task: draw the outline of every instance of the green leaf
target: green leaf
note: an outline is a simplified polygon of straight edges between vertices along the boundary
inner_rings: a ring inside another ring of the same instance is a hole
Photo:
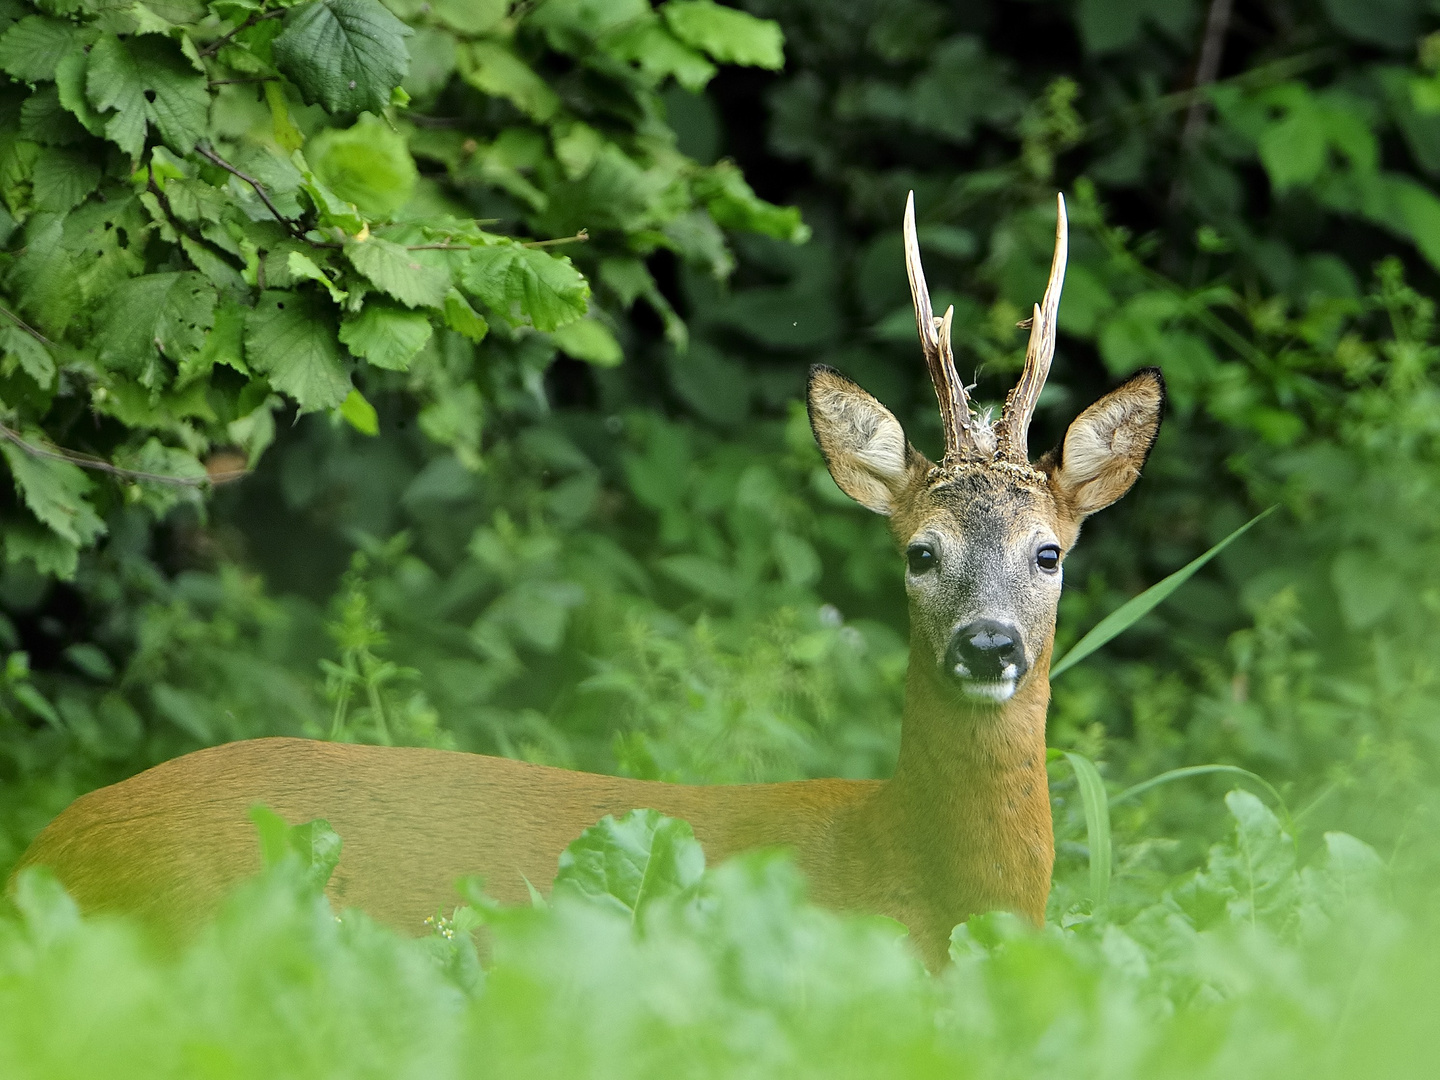
[[[777,206],[757,197],[738,168],[728,161],[704,170],[693,183],[696,198],[704,202],[712,218],[722,227],[737,230],[752,231],[797,244],[806,242],[811,230],[804,224],[798,208]]]
[[[510,0],[431,0],[428,14],[458,33],[467,36],[476,36],[491,32],[507,15],[510,7]]]
[[[249,810],[249,816],[257,831],[264,863],[268,870],[294,875],[305,890],[317,894],[323,891],[339,862],[343,848],[342,840],[325,819],[317,819],[292,827],[270,808],[258,803]]]
[[[478,343],[488,334],[488,324],[484,318],[475,312],[463,295],[457,289],[451,288],[447,293],[444,305],[445,320],[447,327]]]
[[[88,497],[93,488],[92,481],[81,468],[67,461],[35,456],[7,440],[0,443],[0,448],[9,466],[17,488],[27,506],[39,521],[75,547],[86,547],[106,532],[106,525],[96,512]],[[29,445],[43,449],[48,447],[47,437],[37,429],[27,429],[22,434]]]
[[[116,463],[131,470],[193,482],[188,484],[177,484],[137,478],[134,489],[141,503],[154,515],[161,516],[180,503],[199,504],[201,495],[200,489],[194,482],[204,480],[207,476],[205,467],[193,454],[163,444],[154,436],[139,447],[118,451],[115,456]]]
[[[464,272],[464,283],[467,289],[497,312],[509,318],[528,317],[537,330],[551,331],[584,315],[588,307],[589,284],[565,256],[550,256],[544,251],[514,244],[499,244],[473,249]]]
[[[112,291],[97,320],[99,353],[103,363],[141,376],[157,357],[163,356],[178,364],[201,349],[213,324],[217,295],[211,283],[200,273],[191,271],[142,275],[128,281]]]
[[[358,316],[344,320],[339,331],[339,338],[353,354],[364,359],[373,366],[390,370],[405,371],[414,357],[431,338],[432,328],[429,318],[422,313],[403,309],[381,301],[370,300]]]
[[[336,408],[346,399],[352,387],[337,338],[334,315],[329,305],[316,294],[271,290],[263,294],[254,309],[246,315],[244,339],[247,359],[252,367],[266,375],[273,388],[295,399],[302,413]]]
[[[379,431],[378,414],[374,408],[357,389],[352,389],[339,409],[340,416],[348,422],[356,431],[368,436],[377,436]]]
[[[1197,890],[1221,896],[1232,921],[1255,922],[1262,917],[1288,909],[1298,886],[1294,840],[1282,829],[1279,819],[1253,794],[1237,789],[1227,794],[1225,801],[1235,823],[1235,834],[1230,842],[1212,847],[1205,869],[1195,877]]]
[[[669,818],[652,809],[636,809],[618,819],[608,815],[589,828],[561,854],[553,894],[579,896],[607,909],[622,913],[635,923],[648,905],[662,898],[681,896],[697,887],[705,868],[704,854],[689,824],[682,820]]]
[[[37,15],[28,15],[12,25],[0,37],[0,69],[18,80],[30,83],[55,79],[57,64],[81,41],[75,24]]]
[[[1290,831],[1294,831],[1288,806],[1278,790],[1268,781],[1260,775],[1236,766],[1221,764],[1208,764],[1183,767],[1167,771],[1124,790],[1110,799],[1110,806],[1135,798],[1156,787],[1179,780],[1198,776],[1219,774],[1241,776],[1256,783],[1272,797],[1279,808]]]
[[[48,348],[29,333],[14,325],[0,325],[0,351],[5,357],[4,371],[7,376],[16,364],[42,389],[47,389],[53,384],[56,373],[56,364]]]
[[[342,304],[348,297],[348,291],[338,288],[335,284],[308,255],[298,251],[291,251],[287,254],[286,265],[291,277],[297,280],[309,280],[320,284],[327,292],[336,304]]]
[[[1272,506],[1256,516],[1187,565],[1130,600],[1102,620],[1060,659],[1052,663],[1050,675],[1051,681],[1137,622],[1171,595],[1203,566],[1256,524],[1270,515],[1277,507]]]
[[[557,94],[517,56],[501,44],[491,41],[476,41],[459,51],[457,57],[462,77],[474,87],[489,95],[509,100],[520,110],[542,124],[552,118],[561,106]]]
[[[701,91],[719,70],[699,52],[682,42],[657,19],[646,19],[605,38],[602,48],[617,59],[638,64],[642,72],[657,83],[667,77],[673,77],[682,87],[693,92]]]
[[[1073,752],[1061,752],[1075,772],[1085,816],[1090,865],[1090,894],[1093,904],[1098,908],[1108,902],[1112,862],[1112,844],[1109,808],[1103,781],[1095,765],[1086,756]]]
[[[154,125],[167,146],[181,154],[187,154],[205,134],[209,100],[205,77],[195,71],[173,41],[152,35],[122,41],[106,33],[91,48],[86,77],[86,94],[91,104],[101,114],[114,113],[105,118],[104,135],[133,157],[138,157],[145,143],[147,124]]]
[[[66,148],[46,147],[40,151],[35,164],[33,178],[37,208],[64,213],[82,202],[98,187],[102,170],[84,153]]]
[[[587,318],[574,321],[555,330],[551,336],[556,345],[565,353],[571,357],[604,367],[617,366],[623,359],[623,351],[608,327],[596,319]]]
[[[307,148],[306,157],[319,179],[339,197],[353,203],[365,213],[386,218],[410,200],[420,176],[403,136],[375,117],[366,116],[347,130],[324,129],[314,137]]]
[[[78,566],[78,547],[37,522],[11,520],[3,532],[6,563],[14,564],[27,559],[40,574],[64,580],[73,580]]]
[[[294,7],[284,18],[284,29],[271,46],[276,65],[294,82],[308,105],[318,102],[332,113],[350,114],[368,111],[380,114],[389,103],[393,89],[399,85],[408,71],[409,59],[404,40],[414,32],[375,0],[319,0]]]
[[[779,70],[784,64],[783,46],[784,40],[780,25],[772,20],[757,18],[745,12],[719,5],[709,0],[671,0],[660,9],[670,29],[680,41],[706,53],[719,62]]]
[[[379,289],[410,307],[440,308],[450,287],[448,275],[443,269],[423,264],[401,245],[376,237],[356,241],[345,244],[344,253],[353,266]]]
[[[58,98],[62,106],[79,120],[83,127],[92,135],[104,136],[104,120],[90,104],[85,94],[85,85],[89,54],[81,49],[75,49],[63,56],[56,67],[55,78]]]

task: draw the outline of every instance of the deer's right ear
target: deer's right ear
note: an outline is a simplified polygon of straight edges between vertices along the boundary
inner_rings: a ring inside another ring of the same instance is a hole
[[[827,365],[815,365],[810,369],[807,398],[811,426],[833,479],[842,491],[868,509],[887,516],[893,513],[901,493],[930,468],[930,463],[909,444],[901,426],[891,412],[859,386]]]

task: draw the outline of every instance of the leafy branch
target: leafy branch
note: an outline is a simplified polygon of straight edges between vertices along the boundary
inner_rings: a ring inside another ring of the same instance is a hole
[[[207,488],[237,480],[248,474],[249,469],[225,470],[209,473],[204,477],[180,477],[121,467],[100,457],[53,446],[40,446],[28,441],[18,431],[0,422],[0,437],[35,458],[65,462],[85,469],[104,473],[128,480],[149,482],[187,488]]]

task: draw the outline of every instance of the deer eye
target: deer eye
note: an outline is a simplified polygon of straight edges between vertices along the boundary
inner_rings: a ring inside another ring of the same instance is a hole
[[[919,543],[910,545],[907,551],[907,559],[910,572],[917,575],[926,573],[934,569],[938,561],[934,551],[928,544]]]
[[[1060,549],[1055,544],[1046,544],[1039,549],[1036,555],[1036,563],[1041,570],[1048,572],[1053,572],[1059,567],[1061,555]]]

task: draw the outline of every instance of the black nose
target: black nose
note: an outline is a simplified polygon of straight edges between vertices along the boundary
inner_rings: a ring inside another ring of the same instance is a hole
[[[996,682],[1021,679],[1028,667],[1024,654],[1020,631],[1014,626],[989,619],[982,619],[971,623],[957,631],[951,641],[946,654],[946,672],[957,678],[977,682]]]

